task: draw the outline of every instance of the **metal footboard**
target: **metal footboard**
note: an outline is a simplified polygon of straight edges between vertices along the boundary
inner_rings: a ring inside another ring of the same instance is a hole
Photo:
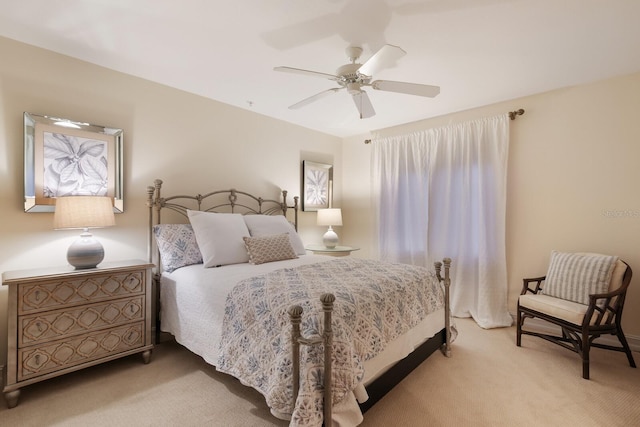
[[[441,350],[446,357],[451,357],[451,347],[450,349],[451,340],[450,319],[451,321],[450,310],[450,286],[451,282],[450,277],[451,258],[444,258],[442,263],[440,262],[435,262],[436,275],[439,281],[443,283],[445,296],[445,332],[446,338]],[[444,277],[441,276],[441,268],[444,263]]]
[[[290,321],[292,326],[291,334],[293,371],[292,376],[293,383],[292,413],[295,406],[300,386],[300,345],[312,346],[319,345],[324,345],[324,402],[323,409],[325,425],[331,425],[328,421],[332,419],[332,352],[333,342],[332,315],[335,298],[333,294],[327,293],[322,295],[320,299],[322,303],[324,315],[323,334],[309,337],[302,337],[300,327],[303,311],[302,307],[298,305],[292,306],[289,310]],[[446,357],[451,357],[450,304],[449,298],[451,258],[444,258],[442,262],[435,262],[436,277],[444,286],[445,312],[445,340],[440,349]],[[444,277],[440,274],[444,265]]]
[[[292,413],[298,395],[300,382],[300,345],[305,345],[309,346],[324,345],[324,379],[323,383],[324,389],[324,420],[332,420],[332,386],[331,382],[332,372],[332,353],[333,341],[332,318],[333,304],[335,300],[335,295],[328,293],[324,293],[320,298],[323,307],[324,317],[323,327],[324,331],[321,336],[303,337],[300,331],[300,326],[303,310],[301,306],[297,305],[290,308],[289,313],[292,329],[291,335],[293,372],[292,378],[293,384],[293,390]]]

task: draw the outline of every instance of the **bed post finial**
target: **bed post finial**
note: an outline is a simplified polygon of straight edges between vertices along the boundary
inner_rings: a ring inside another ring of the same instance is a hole
[[[157,192],[156,197],[156,199],[160,197],[160,190],[162,186],[163,182],[161,179],[155,179],[154,181],[154,185]]]
[[[282,202],[281,207],[282,205],[282,210],[283,214],[285,217],[286,219],[288,206],[287,203],[287,197],[288,191],[286,190],[282,190]]]
[[[292,355],[292,380],[293,384],[292,407],[292,412],[295,405],[299,391],[300,373],[299,359],[300,357],[300,344],[299,340],[301,336],[300,330],[301,318],[303,311],[302,306],[296,305],[290,308],[288,312],[292,326],[291,333]]]
[[[299,198],[298,196],[294,196],[294,203],[293,207],[294,211],[294,221],[296,232],[298,228],[298,208]]]
[[[324,339],[324,379],[323,383],[324,387],[324,425],[331,425],[332,415],[332,359],[333,341],[332,318],[333,307],[335,300],[335,296],[329,292],[321,295],[320,299],[323,305],[324,319],[324,331],[323,335]]]
[[[147,198],[146,205],[148,208],[148,232],[147,230],[148,238],[147,246],[148,260],[151,264],[152,260],[152,232],[151,232],[153,225],[153,195],[156,188],[152,186],[147,186]]]
[[[445,297],[444,295],[445,303],[445,333],[446,335],[445,342],[442,346],[441,350],[446,357],[451,357],[451,352],[450,345],[451,341],[450,320],[450,286],[451,282],[450,277],[450,269],[452,260],[449,258],[444,258],[442,262],[435,262],[436,275],[439,281],[443,282]],[[441,276],[441,268],[444,263],[444,277]]]

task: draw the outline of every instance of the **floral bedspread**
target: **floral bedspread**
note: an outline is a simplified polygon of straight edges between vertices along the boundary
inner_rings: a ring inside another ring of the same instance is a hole
[[[323,346],[301,346],[301,374],[300,392],[294,408],[292,408],[292,365],[288,309],[295,304],[303,307],[301,330],[304,337],[322,333],[322,313],[320,295],[329,292],[335,295],[333,322],[334,348],[332,359],[333,403],[339,402],[360,383],[364,375],[363,362],[379,354],[388,343],[419,323],[427,314],[442,308],[444,299],[442,287],[432,271],[421,267],[352,258],[343,258],[320,263],[278,270],[238,282],[227,298],[221,344],[217,369],[233,376],[262,393],[272,411],[282,414],[291,414],[291,426],[318,426],[322,425]]]

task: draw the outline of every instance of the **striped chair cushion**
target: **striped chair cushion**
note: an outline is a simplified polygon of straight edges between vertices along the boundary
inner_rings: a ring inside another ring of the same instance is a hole
[[[589,303],[589,295],[607,292],[618,256],[612,256],[588,253],[565,253],[552,251],[551,258],[544,286],[543,293],[550,296],[580,303],[585,305]]]

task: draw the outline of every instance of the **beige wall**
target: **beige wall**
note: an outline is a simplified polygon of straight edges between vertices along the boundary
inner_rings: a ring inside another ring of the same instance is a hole
[[[52,214],[23,213],[23,157],[22,112],[48,114],[125,129],[125,213],[116,216],[116,227],[95,231],[105,247],[107,260],[146,257],[146,188],[156,177],[165,180],[165,194],[233,187],[260,194],[277,196],[280,188],[289,190],[291,196],[300,194],[300,160],[309,160],[334,164],[335,206],[343,208],[344,226],[337,230],[343,243],[363,248],[353,255],[360,257],[373,256],[369,162],[371,146],[362,143],[367,136],[339,139],[269,118],[23,44],[0,37],[0,149],[0,271],[65,264],[66,247],[76,238],[73,231],[52,231]],[[584,250],[619,254],[640,272],[640,253],[637,242],[640,235],[640,200],[636,188],[640,180],[640,168],[635,167],[640,154],[640,122],[636,117],[640,107],[640,73],[583,86],[575,87],[515,100],[382,131],[383,135],[411,131],[524,108],[525,115],[512,122],[507,213],[507,241],[510,309],[513,313],[523,277],[544,274],[550,250]],[[640,287],[633,281],[629,292],[624,324],[628,336],[640,338]],[[300,233],[307,244],[319,241],[324,230],[314,225],[315,214],[300,212]],[[5,324],[6,288],[0,289],[0,361],[4,361],[6,342]],[[616,218],[606,214],[616,211],[621,212]]]
[[[146,188],[157,178],[164,179],[164,194],[207,191],[233,187],[265,197],[278,197],[282,188],[292,197],[300,194],[300,171],[302,159],[334,164],[336,182],[340,183],[342,164],[340,139],[243,110],[6,39],[0,38],[0,167],[0,271],[66,264],[66,249],[76,237],[78,231],[53,231],[51,213],[23,213],[23,111],[51,115],[124,129],[124,166],[125,212],[116,216],[116,227],[94,231],[105,247],[105,261],[146,257]],[[323,229],[315,225],[315,213],[300,213],[301,234],[306,243],[320,242]],[[5,314],[7,293],[4,287],[0,291],[0,363],[4,362],[6,349]],[[341,189],[339,183],[334,187],[336,203],[341,199]]]
[[[640,182],[640,119],[640,73],[590,84],[563,89],[380,131],[381,136],[400,134],[524,108],[527,112],[511,123],[508,181],[507,220],[507,259],[509,290],[509,310],[514,313],[523,278],[545,275],[550,250],[599,252],[619,255],[635,269],[636,275],[628,293],[624,318],[625,333],[629,337],[640,339],[640,195],[638,188]],[[364,136],[345,140],[343,151],[343,206],[347,214],[343,234],[348,244],[371,247],[373,232],[371,216],[369,161],[371,146],[363,144]]]

